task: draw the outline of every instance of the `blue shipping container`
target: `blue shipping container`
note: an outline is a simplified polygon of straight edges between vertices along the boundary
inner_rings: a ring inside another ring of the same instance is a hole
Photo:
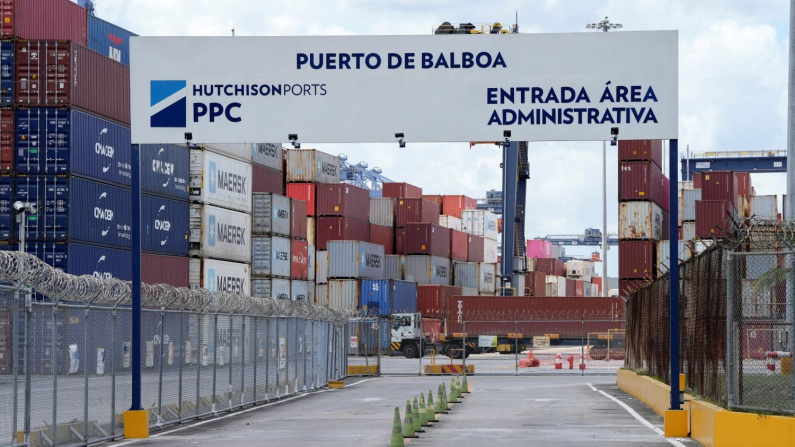
[[[94,51],[104,55],[125,65],[129,65],[129,51],[130,37],[137,35],[118,26],[98,18],[89,14],[87,23],[88,31],[88,48]]]
[[[90,275],[102,279],[117,278],[123,280],[131,280],[131,251],[98,246],[74,243],[34,242],[26,242],[26,252],[35,255],[49,265],[74,275]]]
[[[148,195],[142,195],[142,222],[141,243],[143,251],[182,256],[187,256],[189,249],[189,203]]]
[[[142,191],[156,195],[171,197],[185,200],[189,200],[189,190],[190,154],[187,148],[175,145],[140,145],[141,171],[140,175]]]
[[[0,176],[0,240],[8,240],[12,239],[15,232],[15,228],[16,224],[13,211],[13,203],[14,199],[13,188],[13,178],[6,176]]]
[[[31,108],[16,111],[15,131],[16,172],[25,174],[72,174],[111,183],[127,186],[131,185],[131,165],[130,154],[131,136],[129,128],[75,109]]]
[[[124,248],[131,248],[131,192],[127,189],[74,177],[50,176],[32,176],[15,178],[15,200],[34,202],[38,205],[38,214],[28,216],[27,229],[27,238],[31,241],[77,241]]]
[[[0,106],[10,106],[14,105],[15,95],[15,82],[14,73],[15,47],[12,42],[0,42]]]
[[[360,302],[360,306],[363,310],[367,310],[368,315],[386,316],[397,313],[414,313],[417,309],[417,283],[409,281],[392,280],[382,279],[361,279]]]

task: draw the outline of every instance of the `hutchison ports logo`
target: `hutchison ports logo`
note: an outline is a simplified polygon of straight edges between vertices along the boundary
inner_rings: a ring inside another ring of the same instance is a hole
[[[177,128],[182,128],[186,127],[187,115],[187,92],[185,80],[151,80],[150,85],[150,127]]]

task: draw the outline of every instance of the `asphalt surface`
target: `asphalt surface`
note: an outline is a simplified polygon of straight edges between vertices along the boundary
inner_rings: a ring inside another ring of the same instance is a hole
[[[641,403],[615,387],[615,377],[592,376],[528,377],[475,376],[469,381],[474,390],[437,423],[407,445],[414,446],[468,446],[521,445],[544,446],[624,446],[628,447],[697,446],[692,440],[668,440],[660,435],[663,420]],[[115,445],[142,447],[213,446],[234,443],[235,447],[288,446],[389,446],[395,406],[400,407],[402,415],[407,399],[427,389],[436,390],[442,378],[428,377],[383,377],[370,379],[346,379],[346,389],[310,393],[207,420],[153,433],[151,439],[122,441]],[[628,411],[619,401],[633,410]]]

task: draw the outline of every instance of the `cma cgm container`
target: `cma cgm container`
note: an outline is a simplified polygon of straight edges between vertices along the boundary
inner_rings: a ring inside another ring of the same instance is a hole
[[[0,36],[5,39],[15,37],[28,40],[37,39],[58,39],[71,40],[86,46],[87,40],[87,11],[73,2],[61,0],[4,0],[0,12]]]
[[[13,106],[15,95],[14,71],[15,47],[13,42],[0,42],[0,106]]]
[[[0,176],[0,240],[8,240],[12,239],[17,227],[14,216],[13,208],[14,196],[14,179],[9,176]]]
[[[290,275],[292,279],[299,279],[308,280],[309,257],[307,241],[293,240],[291,242],[291,271]]]
[[[33,202],[38,205],[38,215],[28,217],[27,228],[27,239],[33,241],[64,241],[69,240],[125,248],[131,248],[131,232],[132,216],[130,191],[122,188],[75,177],[32,176],[15,178],[15,200]]]
[[[369,231],[370,235],[369,240],[372,243],[383,246],[385,255],[391,255],[395,254],[394,242],[395,238],[394,228],[372,224],[369,224]]]
[[[291,240],[286,238],[280,237],[256,236],[252,238],[252,247],[251,254],[252,266],[251,273],[255,275],[281,277],[289,278],[291,275]]]
[[[283,195],[284,193],[284,182],[282,171],[275,170],[262,166],[254,164],[252,167],[252,193],[271,193]]]
[[[251,159],[253,163],[259,165],[278,171],[282,171],[282,163],[283,161],[282,148],[280,143],[255,143],[251,145]]]
[[[333,183],[340,182],[340,162],[339,157],[330,155],[320,151],[312,149],[292,149],[287,152],[287,182]]]
[[[461,231],[450,229],[450,255],[451,259],[461,261],[466,261],[468,256],[468,247],[470,235]]]
[[[329,271],[327,275],[331,278],[384,278],[384,251],[383,246],[360,241],[337,240],[328,242]]]
[[[385,279],[366,279],[361,281],[360,300],[360,308],[367,311],[368,315],[388,316],[392,314],[401,313],[413,313],[417,312],[417,284],[413,282]]]
[[[357,310],[359,303],[359,295],[360,289],[358,280],[350,279],[330,279],[328,285],[328,307],[349,310]]]
[[[279,278],[252,278],[251,282],[252,292],[252,297],[263,298],[267,298],[287,300],[291,300],[291,280]]]
[[[251,229],[250,216],[244,213],[213,206],[194,203],[190,205],[190,255],[197,257],[206,257],[247,263],[251,263]]]
[[[141,274],[142,282],[149,284],[166,284],[175,287],[189,287],[189,258],[182,256],[171,256],[147,253],[143,253],[141,257]]]
[[[369,221],[373,224],[388,227],[395,227],[396,203],[397,199],[388,197],[384,198],[378,197],[371,197],[369,200]]]
[[[462,230],[469,234],[483,237],[494,241],[498,240],[497,216],[493,213],[482,210],[468,210],[462,212]]]
[[[271,234],[289,237],[291,234],[291,213],[292,207],[290,198],[276,194],[262,193],[256,193],[252,195],[253,207],[252,218],[253,224],[252,229],[254,234]]]
[[[696,211],[695,236],[704,239],[709,239],[713,236],[720,238],[726,237],[728,233],[732,232],[734,224],[733,222],[737,217],[732,200],[702,200],[696,202]]]
[[[316,185],[313,183],[288,183],[286,187],[286,193],[288,197],[307,202],[307,216],[316,216]]]
[[[412,281],[422,284],[452,285],[452,278],[451,263],[450,259],[436,256],[422,255],[408,255],[406,259],[405,280]]]
[[[440,214],[440,207],[438,203],[432,202],[424,199],[410,198],[401,198],[397,200],[396,223],[396,227],[404,227],[411,222],[430,222],[428,223],[438,222]]]
[[[130,151],[131,139],[130,128],[72,108],[63,109],[32,107],[16,111],[15,130],[16,173],[28,174],[65,174],[69,173],[111,183],[129,186],[131,182],[131,166]]]
[[[16,44],[15,66],[16,84],[16,105],[31,107],[55,107],[72,106],[126,125],[130,124],[130,75],[128,67],[74,43],[44,40],[20,42]]]
[[[619,241],[619,275],[620,279],[652,279],[655,277],[656,243],[652,241]]]
[[[107,279],[114,278],[126,281],[130,281],[132,276],[131,265],[131,254],[129,250],[116,249],[93,245],[74,243],[28,242],[25,247],[26,252],[34,255],[49,265],[70,274],[78,276],[83,275],[90,275],[100,279]]]
[[[347,184],[334,183],[332,184],[319,184],[316,186],[317,198],[317,206],[316,210],[317,216],[336,216],[347,217],[362,220],[369,221],[369,210],[370,200],[368,190]]]
[[[410,198],[417,199],[422,198],[422,188],[406,183],[386,182],[382,184],[382,197],[397,198]]]
[[[418,311],[424,317],[438,317],[446,313],[450,297],[462,295],[462,287],[439,285],[418,285],[417,291],[418,295],[418,303],[417,305]]]
[[[464,195],[448,195],[444,197],[442,208],[442,213],[445,215],[457,218],[462,218],[462,212],[466,210],[477,210],[477,200]]]
[[[252,193],[250,188],[251,180],[251,164],[243,162],[205,150],[190,150],[190,190],[191,200],[245,212],[251,212]]]
[[[143,194],[141,205],[141,247],[142,251],[181,256],[187,256],[189,249],[189,204],[185,202]]]
[[[659,167],[662,167],[663,159],[663,144],[662,140],[622,140],[618,142],[618,161],[639,161],[652,162]]]
[[[405,265],[405,255],[385,255],[384,278],[389,279],[395,279],[400,280],[404,279]]]
[[[663,175],[660,167],[653,163],[649,162],[619,162],[619,201],[642,200],[654,201],[664,209],[668,207],[667,201],[664,200],[663,186]]]
[[[291,225],[290,234],[293,239],[307,240],[308,234],[308,227],[307,204],[306,202],[300,200],[290,199],[291,206],[290,217],[290,221]]]
[[[336,240],[369,241],[369,223],[366,221],[341,217],[318,217],[316,223],[316,247],[321,250],[325,250],[329,241]]]
[[[405,229],[406,233],[405,246],[404,250],[406,254],[425,254],[449,258],[450,256],[450,240],[451,242],[450,230],[433,223],[407,223]]]
[[[619,210],[618,231],[619,239],[642,239],[661,240],[663,235],[663,212],[659,205],[649,201],[635,201],[631,202],[623,202],[619,203]]]
[[[158,145],[149,144],[140,146],[140,172],[141,188],[143,192],[155,195],[177,198],[183,200],[189,200],[188,186],[190,181],[190,162],[189,149],[176,145]]]
[[[212,291],[223,292],[241,295],[250,295],[250,269],[248,264],[201,258],[190,259],[189,268],[189,282],[191,288],[197,288],[202,287]]]
[[[479,236],[469,235],[468,240],[468,247],[467,262],[485,262],[485,251],[484,238]]]
[[[137,35],[109,22],[103,20],[93,15],[88,15],[87,19],[88,37],[88,47],[92,50],[97,52],[125,65],[129,65],[129,51],[130,37]]]

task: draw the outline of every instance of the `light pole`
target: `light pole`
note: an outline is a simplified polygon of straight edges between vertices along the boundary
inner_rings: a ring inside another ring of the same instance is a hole
[[[31,376],[32,372],[31,345],[31,341],[32,297],[29,288],[26,287],[24,337],[25,335],[24,352],[24,365],[26,378],[24,394],[25,408],[27,409],[31,408]],[[25,254],[27,214],[33,215],[37,214],[37,207],[35,203],[17,201],[13,205],[19,227],[20,241],[19,251]],[[24,422],[24,432],[26,437],[23,442],[30,444],[29,436],[31,424],[30,417],[30,412],[26,410]],[[22,280],[15,289],[14,296],[15,300],[14,305],[16,310],[19,303],[19,292],[21,287],[23,287]]]
[[[602,291],[602,296],[607,298],[609,289],[607,273],[607,253],[608,249],[607,234],[606,199],[606,143],[603,139],[602,143],[603,155],[603,201],[602,250],[602,274],[603,278]],[[610,23],[607,16],[600,22],[587,24],[585,28],[607,32],[611,29],[619,29],[623,28],[623,24]]]

